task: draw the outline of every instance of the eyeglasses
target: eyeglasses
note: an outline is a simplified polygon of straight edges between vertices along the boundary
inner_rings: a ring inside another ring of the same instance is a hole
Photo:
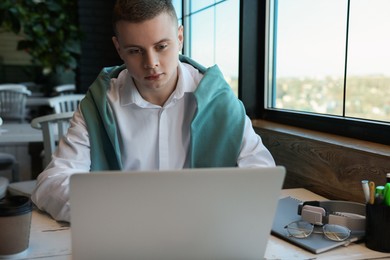
[[[287,231],[290,236],[297,238],[306,238],[313,233],[323,233],[329,240],[336,241],[344,241],[350,237],[351,231],[346,227],[338,225],[332,224],[326,224],[322,226],[322,231],[315,230],[314,225],[306,221],[297,221],[289,224],[284,227]]]

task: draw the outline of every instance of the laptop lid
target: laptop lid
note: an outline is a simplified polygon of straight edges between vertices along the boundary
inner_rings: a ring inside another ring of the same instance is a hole
[[[70,180],[70,194],[72,249],[73,259],[256,259],[263,258],[285,174],[284,167],[250,169],[234,168],[218,168],[188,169],[171,171],[107,172],[95,172],[91,174],[73,174]]]

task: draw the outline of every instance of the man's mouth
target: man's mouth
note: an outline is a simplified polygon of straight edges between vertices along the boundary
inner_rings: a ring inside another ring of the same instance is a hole
[[[149,81],[158,80],[159,79],[162,74],[162,73],[158,74],[153,74],[145,77],[146,80],[151,80]]]

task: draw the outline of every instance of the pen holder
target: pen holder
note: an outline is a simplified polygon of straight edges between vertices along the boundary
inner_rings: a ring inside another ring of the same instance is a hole
[[[387,235],[390,234],[390,206],[374,204],[366,204],[366,234],[365,243],[367,247],[373,250],[383,252],[390,252],[390,240]]]

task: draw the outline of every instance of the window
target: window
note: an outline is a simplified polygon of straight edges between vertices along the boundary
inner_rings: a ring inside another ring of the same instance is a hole
[[[343,115],[343,86],[346,28],[347,14],[346,1],[334,0],[317,1],[303,0],[279,0],[274,2],[273,12],[270,12],[270,17],[273,34],[272,45],[269,50],[270,56],[269,63],[271,75],[268,81],[272,97],[269,104],[271,108],[289,109],[298,111],[337,115]]]
[[[182,16],[183,18],[182,11],[183,6],[182,4],[182,0],[172,0],[172,3],[175,9],[178,19],[179,24],[182,24]]]
[[[264,101],[258,101],[262,106],[257,105],[257,114],[264,118],[304,127],[387,144],[390,143],[388,132],[390,123],[390,63],[390,36],[387,32],[390,22],[387,12],[390,8],[390,2],[385,0],[270,0],[265,4],[259,4],[260,16],[265,25],[264,30],[260,24],[258,42],[265,41],[264,56],[259,55],[261,64],[258,69],[264,69]]]
[[[386,65],[390,60],[390,40],[387,32],[390,22],[386,12],[389,8],[390,0],[270,0],[264,1],[242,0],[201,0],[197,1],[175,0],[175,5],[180,21],[184,24],[185,38],[184,53],[207,67],[217,63],[228,80],[232,78],[231,85],[236,89],[234,81],[238,81],[238,97],[244,102],[248,115],[253,118],[261,118],[314,130],[327,132],[390,145],[389,125],[390,119],[390,103],[385,98],[389,96],[390,86],[390,66]]]
[[[239,0],[202,0],[192,1],[188,0],[180,1],[173,1],[179,20],[184,26],[185,37],[183,54],[185,54],[204,66],[209,67],[217,64],[223,73],[225,78],[238,96],[238,74],[239,68],[238,64],[239,60],[238,56],[239,54]]]

